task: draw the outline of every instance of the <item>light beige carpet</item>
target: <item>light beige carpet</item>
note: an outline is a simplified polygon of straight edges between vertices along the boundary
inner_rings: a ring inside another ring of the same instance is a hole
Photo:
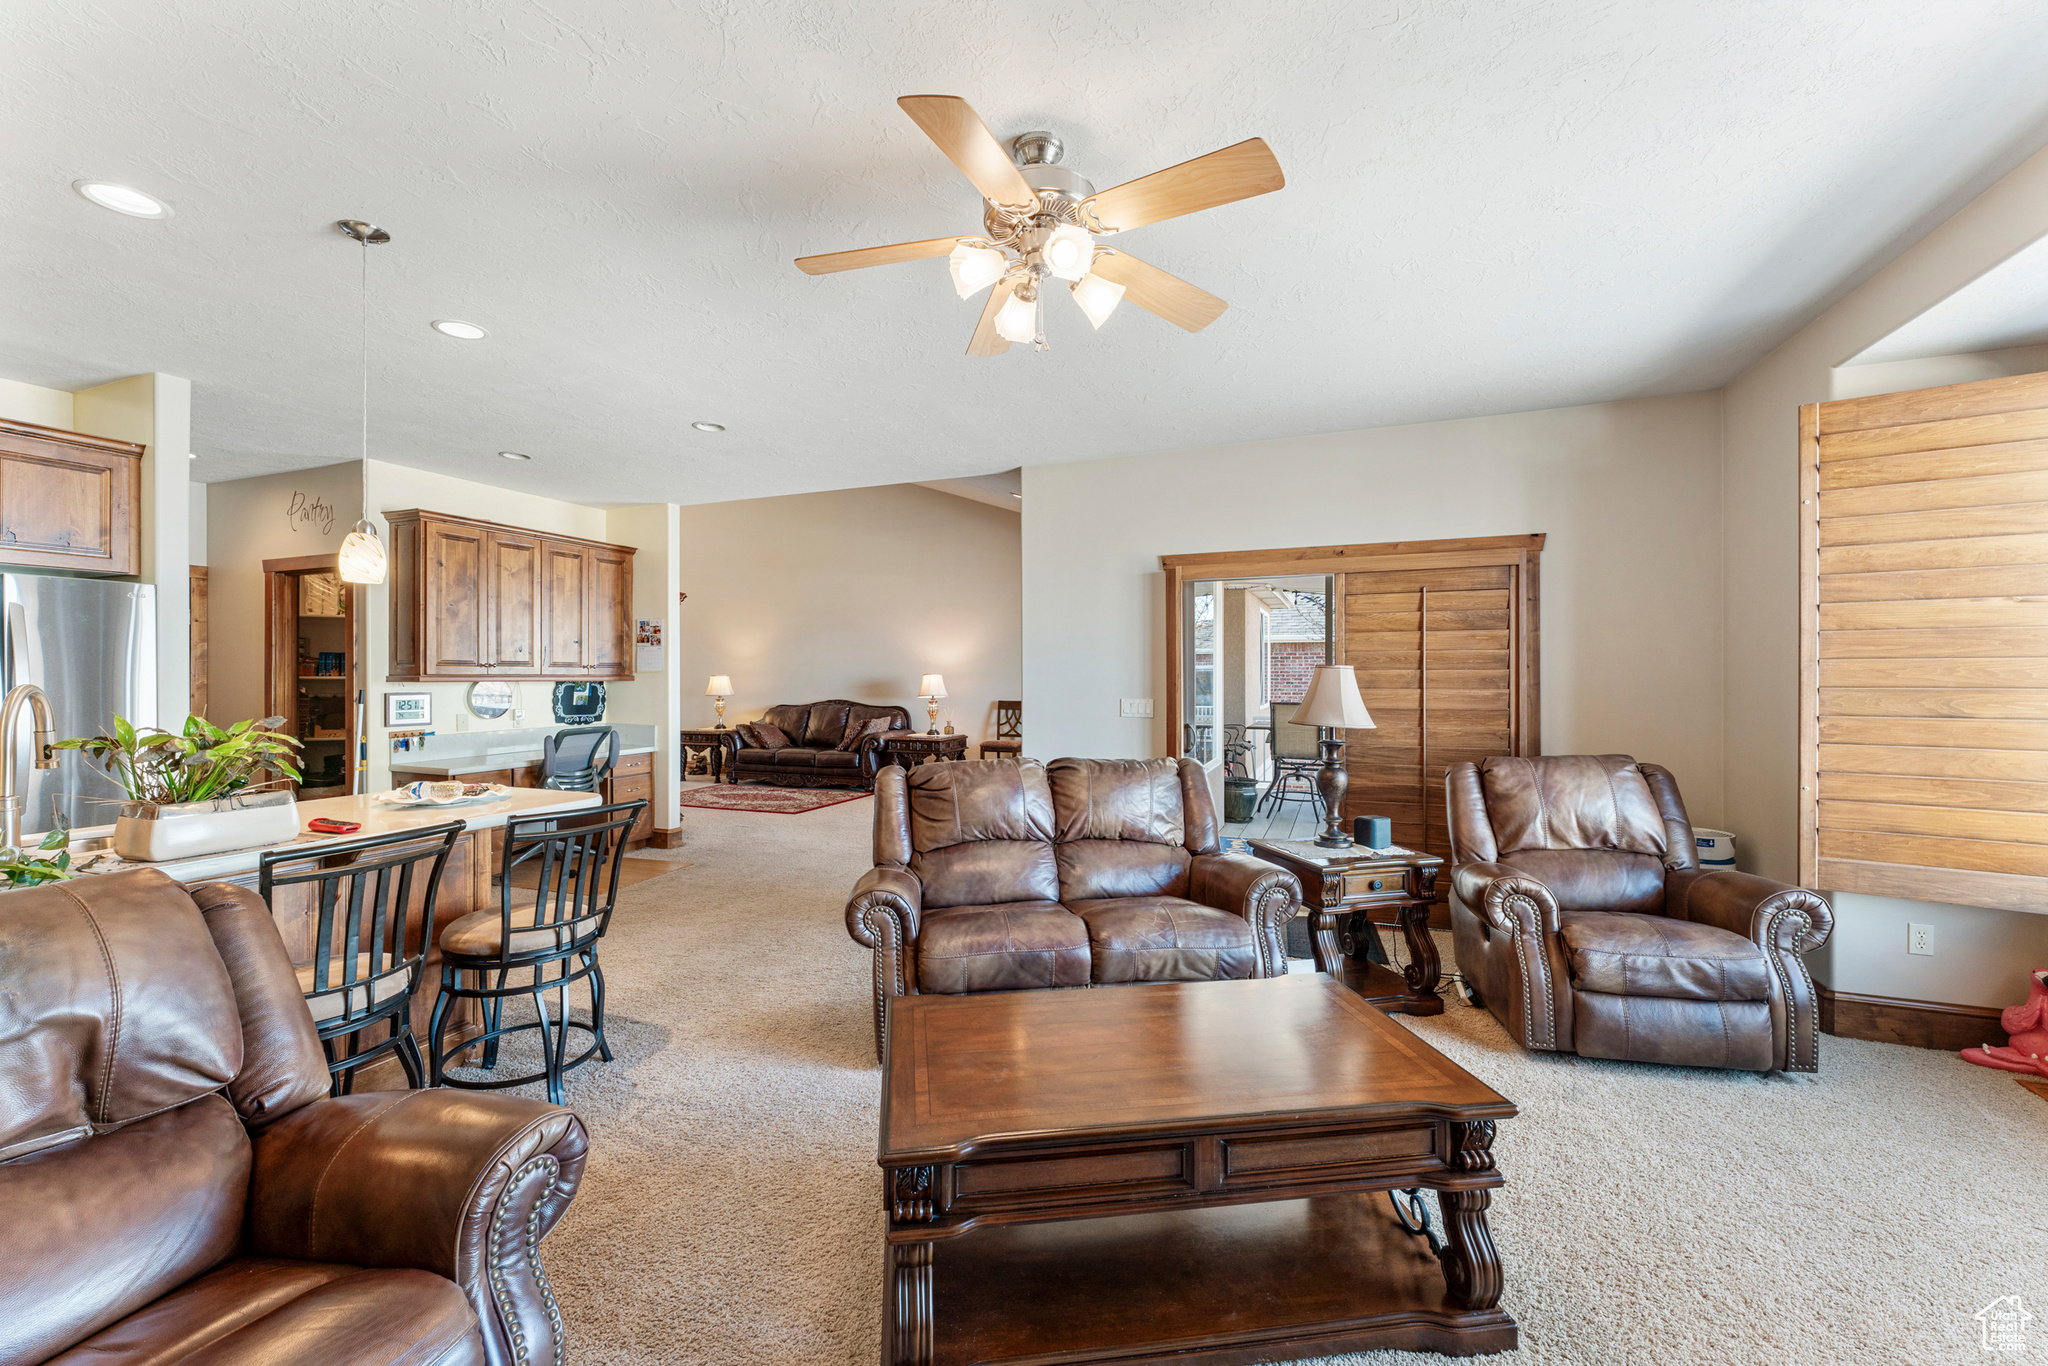
[[[1525,1054],[1486,1015],[1455,1004],[1444,1017],[1407,1023],[1521,1106],[1495,1144],[1508,1186],[1496,1194],[1491,1223],[1506,1269],[1505,1307],[1520,1321],[1522,1350],[1499,1360],[1586,1363],[1954,1363],[1984,1361],[1973,1315],[1997,1297],[2018,1292],[2034,1314],[2027,1360],[2048,1352],[2047,1111],[2009,1078],[1940,1053],[1825,1038],[1818,1078],[1762,1078]],[[843,930],[843,897],[867,862],[869,803],[788,816],[690,811],[678,870],[626,890],[604,951],[616,1061],[574,1073],[568,1095],[594,1136],[584,1191],[544,1249],[578,1363],[873,1363],[877,1354],[883,1220],[874,1161],[879,1074],[870,1057],[869,961]],[[1376,1363],[1442,1361],[1426,1354],[1375,1353],[1343,1360]],[[1188,1285],[1188,1295],[1229,1295],[1228,1285]]]

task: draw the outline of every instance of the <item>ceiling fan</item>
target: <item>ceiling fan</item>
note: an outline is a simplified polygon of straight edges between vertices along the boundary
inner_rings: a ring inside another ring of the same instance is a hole
[[[1253,138],[1103,191],[1059,163],[1063,144],[1050,132],[1028,132],[1014,139],[1007,154],[972,108],[958,96],[904,96],[897,102],[964,174],[984,198],[983,235],[951,236],[796,259],[797,268],[814,275],[947,255],[955,288],[962,299],[992,286],[966,354],[972,357],[1002,354],[1015,341],[1047,350],[1040,314],[1041,295],[1053,280],[1065,282],[1089,321],[1098,329],[1124,298],[1193,333],[1221,316],[1228,303],[1097,238],[1280,189],[1286,183],[1278,163],[1262,139]]]

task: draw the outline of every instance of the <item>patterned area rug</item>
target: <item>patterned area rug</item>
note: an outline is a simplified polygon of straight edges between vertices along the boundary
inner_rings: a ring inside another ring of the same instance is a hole
[[[764,786],[732,786],[720,784],[688,784],[683,791],[680,803],[685,807],[693,807],[784,814],[797,814],[868,797],[870,793],[852,789],[795,789]]]

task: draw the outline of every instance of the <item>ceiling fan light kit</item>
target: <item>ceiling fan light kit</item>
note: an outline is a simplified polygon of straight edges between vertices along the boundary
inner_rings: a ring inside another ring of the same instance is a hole
[[[983,235],[952,236],[797,259],[797,267],[812,276],[945,255],[955,291],[963,301],[986,287],[991,291],[968,347],[970,357],[1000,354],[1019,341],[1045,351],[1039,288],[1047,278],[1067,281],[1077,305],[1098,330],[1124,298],[1192,333],[1225,312],[1228,303],[1122,251],[1097,246],[1097,238],[1281,189],[1285,179],[1268,146],[1257,137],[1098,193],[1091,182],[1059,163],[1065,149],[1058,136],[1039,130],[1014,137],[1007,154],[966,101],[950,96],[905,96],[897,102],[971,182],[983,197]]]

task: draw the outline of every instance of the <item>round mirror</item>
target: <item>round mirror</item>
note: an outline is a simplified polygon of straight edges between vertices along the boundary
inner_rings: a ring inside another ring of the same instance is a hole
[[[468,693],[467,707],[476,716],[486,719],[497,719],[506,715],[511,709],[513,693],[510,683],[494,681],[472,683]]]

